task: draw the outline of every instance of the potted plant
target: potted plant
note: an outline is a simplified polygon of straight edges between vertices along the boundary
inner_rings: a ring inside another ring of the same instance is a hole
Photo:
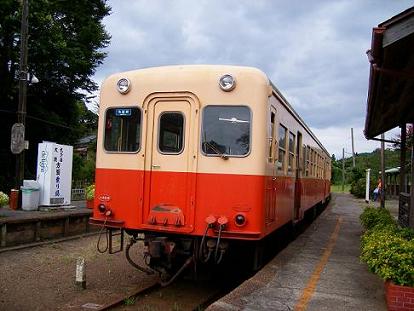
[[[87,207],[88,208],[93,209],[93,206],[95,194],[95,184],[92,184],[85,188]]]
[[[385,294],[387,302],[388,310],[414,310],[414,303],[412,302],[414,297],[414,232],[412,229],[399,227],[386,209],[380,208],[366,208],[361,217],[361,221],[366,230],[361,239],[361,260],[368,265],[369,270],[385,280]]]
[[[0,207],[2,207],[8,204],[9,200],[9,199],[8,195],[0,191]]]

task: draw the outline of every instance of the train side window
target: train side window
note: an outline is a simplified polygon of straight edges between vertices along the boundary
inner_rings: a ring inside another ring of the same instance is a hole
[[[295,156],[295,135],[291,132],[289,132],[289,148],[288,167],[288,171],[291,172],[294,170]]]
[[[111,108],[106,110],[105,121],[105,130],[104,147],[106,151],[115,152],[137,152],[140,147],[141,121],[141,110],[137,108],[123,107],[121,108]]]
[[[286,163],[285,156],[286,152],[286,148],[287,138],[286,140],[287,131],[286,127],[280,124],[278,130],[279,144],[278,160],[277,164],[278,170],[284,172],[285,170]]]
[[[309,159],[310,170],[309,175],[312,177],[314,177],[314,152],[313,148],[310,148],[310,161]]]
[[[205,155],[214,156],[219,156],[223,155],[230,156],[245,156],[250,152],[251,128],[251,112],[248,106],[215,106],[211,105],[204,108],[203,112],[202,131],[202,150]]]
[[[270,122],[269,145],[269,151],[268,160],[269,162],[273,162],[274,154],[274,150],[275,142],[274,144],[275,134],[275,114],[272,110],[270,116]]]
[[[312,154],[312,150],[310,146],[307,146],[306,167],[306,176],[310,176],[312,175],[311,158]]]
[[[316,175],[316,153],[314,149],[312,149],[312,175],[311,173],[312,177],[314,177],[315,179]]]
[[[303,148],[303,176],[307,176],[307,165],[306,167],[307,159],[307,148],[305,144],[304,144],[302,148]]]
[[[159,127],[158,148],[161,153],[174,154],[179,154],[183,150],[184,134],[184,118],[182,114],[177,112],[166,112],[161,115],[159,121]]]

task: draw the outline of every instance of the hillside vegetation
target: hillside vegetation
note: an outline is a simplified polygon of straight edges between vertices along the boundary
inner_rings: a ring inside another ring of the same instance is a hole
[[[358,197],[365,197],[366,169],[371,168],[370,181],[370,192],[376,187],[378,179],[380,176],[381,165],[380,156],[380,149],[377,149],[370,153],[361,153],[356,155],[355,160],[355,168],[352,167],[352,156],[345,159],[345,184],[351,184],[351,192]],[[400,166],[400,150],[385,149],[385,169],[393,168],[399,166]],[[332,168],[332,177],[331,181],[333,185],[338,185],[342,184],[342,159],[336,160],[333,155]]]

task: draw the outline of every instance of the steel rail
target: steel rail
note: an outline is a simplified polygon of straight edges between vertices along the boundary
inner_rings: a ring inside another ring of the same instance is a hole
[[[153,284],[152,284],[144,288],[142,288],[133,293],[128,295],[121,298],[116,299],[113,301],[95,310],[101,311],[110,309],[118,306],[128,299],[139,296],[143,296],[162,288],[160,284],[158,282]]]

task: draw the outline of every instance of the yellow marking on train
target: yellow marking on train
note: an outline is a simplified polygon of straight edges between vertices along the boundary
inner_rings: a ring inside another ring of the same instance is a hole
[[[307,308],[309,302],[312,297],[318,282],[321,274],[325,266],[328,261],[336,242],[339,232],[342,221],[342,217],[338,217],[335,228],[333,232],[330,237],[329,241],[316,267],[306,285],[299,300],[295,306],[294,311],[305,311]]]

